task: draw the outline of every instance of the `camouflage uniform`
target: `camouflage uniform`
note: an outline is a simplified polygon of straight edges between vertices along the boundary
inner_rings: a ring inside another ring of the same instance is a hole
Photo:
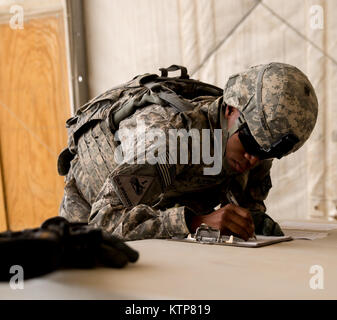
[[[152,165],[145,161],[146,151],[153,150],[153,142],[145,140],[139,141],[144,150],[133,165],[125,161],[117,163],[114,156],[118,148],[132,157],[131,148],[138,143],[127,137],[121,138],[120,144],[114,140],[110,114],[111,104],[105,100],[97,100],[96,107],[85,121],[94,121],[86,130],[70,134],[69,149],[74,151],[75,155],[66,178],[65,192],[60,209],[60,215],[71,221],[85,222],[103,228],[112,234],[125,240],[131,240],[151,238],[169,238],[173,236],[186,236],[189,232],[187,225],[193,215],[205,215],[214,211],[214,206],[227,204],[226,193],[230,188],[242,207],[247,208],[257,217],[266,211],[264,202],[271,187],[270,171],[273,160],[262,160],[249,171],[241,174],[232,171],[223,155],[221,172],[216,175],[205,175],[203,171],[206,165],[202,162],[198,164],[192,164],[191,145],[188,146],[188,162],[184,164],[159,163]],[[252,134],[260,146],[270,146],[291,129],[301,139],[292,151],[297,150],[308,138],[315,124],[317,116],[317,98],[309,81],[297,68],[283,64],[274,63],[263,66],[252,67],[248,71],[231,77],[227,83],[222,97],[204,96],[188,101],[194,106],[193,111],[174,112],[173,108],[161,105],[147,88],[138,88],[132,94],[137,103],[152,102],[141,108],[119,123],[119,130],[138,128],[138,121],[144,122],[145,131],[158,128],[167,133],[171,129],[199,130],[210,129],[213,134],[216,129],[222,129],[222,152],[224,156],[227,140],[244,121],[248,124]],[[229,133],[225,119],[225,104],[236,107],[242,115]],[[128,91],[121,90],[116,93],[121,104],[126,103],[130,97]],[[214,151],[214,140],[211,139],[210,151]],[[165,154],[158,155],[167,159],[170,155]],[[109,91],[102,96],[109,95]]]
[[[60,209],[60,215],[72,221],[79,221],[102,227],[114,235],[126,240],[131,240],[151,238],[169,238],[173,236],[186,236],[189,232],[185,219],[194,214],[199,215],[211,213],[217,205],[227,203],[225,193],[230,186],[241,205],[251,210],[266,211],[263,201],[266,197],[271,186],[269,171],[271,166],[271,161],[262,161],[258,167],[242,175],[234,174],[223,159],[223,167],[219,175],[212,176],[203,174],[204,164],[191,164],[191,155],[187,164],[166,165],[134,164],[123,163],[118,165],[114,159],[115,146],[113,135],[103,120],[81,136],[78,141],[78,153],[71,163],[71,168],[66,178],[65,194]],[[137,125],[137,120],[143,120],[146,126],[145,130],[159,128],[167,132],[168,129],[209,129],[222,128],[224,133],[222,150],[225,151],[226,137],[226,131],[225,124],[219,119],[224,119],[224,111],[222,107],[222,98],[204,97],[192,101],[195,106],[195,110],[177,114],[171,108],[158,105],[150,105],[136,111],[134,115],[124,120],[120,124],[119,129],[134,129]],[[145,195],[139,204],[129,209],[125,208],[118,195],[114,183],[114,178],[120,176],[140,177],[144,181],[144,176],[152,180],[143,191]],[[128,148],[127,141],[121,141],[124,150]],[[150,147],[149,141],[145,141],[147,151]],[[164,172],[169,172],[169,177],[165,177]]]

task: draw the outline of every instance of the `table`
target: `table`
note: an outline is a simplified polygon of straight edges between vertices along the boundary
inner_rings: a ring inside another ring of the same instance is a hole
[[[192,299],[337,299],[337,230],[331,230],[326,238],[314,240],[296,240],[259,248],[246,248],[198,244],[156,239],[127,242],[130,246],[139,251],[141,258],[134,264],[130,264],[124,269],[99,268],[88,270],[63,270],[52,273],[39,278],[24,281],[24,289],[11,289],[8,283],[0,283],[0,299],[7,299]],[[311,278],[319,276],[316,266],[311,274],[310,269],[317,265],[323,269],[323,289],[313,289],[317,283]]]

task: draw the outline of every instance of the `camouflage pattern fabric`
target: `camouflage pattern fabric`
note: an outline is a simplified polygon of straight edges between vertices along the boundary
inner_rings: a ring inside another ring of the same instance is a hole
[[[309,137],[316,123],[318,111],[318,103],[314,88],[308,79],[300,70],[293,66],[282,63],[270,63],[270,64],[254,66],[245,71],[230,77],[224,89],[224,102],[238,109],[242,113],[252,135],[260,146],[267,149],[284,135],[291,132],[297,136],[300,140],[288,154],[297,150],[302,146]]]
[[[141,154],[136,163],[129,164],[133,154],[131,149],[137,144],[136,137],[121,136],[119,141],[115,141],[108,118],[110,103],[99,101],[95,105],[99,105],[105,114],[96,121],[70,141],[70,145],[77,151],[67,175],[64,195],[60,208],[60,215],[72,222],[87,222],[91,225],[103,228],[107,232],[124,240],[132,240],[152,238],[169,238],[173,236],[186,236],[189,232],[186,221],[192,215],[201,215],[211,213],[218,204],[226,204],[226,193],[229,187],[241,205],[255,212],[266,212],[263,201],[271,188],[270,169],[272,164],[270,160],[261,161],[258,166],[243,174],[233,173],[223,156],[221,172],[217,175],[205,175],[203,171],[205,163],[192,164],[191,147],[188,147],[187,164],[158,164],[152,165],[145,161],[145,152]],[[210,129],[212,133],[217,129],[223,129],[222,150],[224,155],[227,138],[227,132],[222,101],[222,97],[208,97],[204,96],[188,101],[195,106],[194,110],[177,113],[170,107],[164,107],[158,104],[151,104],[139,109],[132,115],[120,122],[118,132],[128,129],[139,129],[138,123],[143,122],[145,131],[158,128],[166,132],[170,129],[194,129],[200,132],[204,129]],[[119,148],[128,157],[121,163],[116,163],[114,156]],[[139,141],[144,151],[148,151],[154,146],[152,141]],[[214,147],[212,138],[210,148],[212,154]],[[168,154],[162,154],[163,158]]]

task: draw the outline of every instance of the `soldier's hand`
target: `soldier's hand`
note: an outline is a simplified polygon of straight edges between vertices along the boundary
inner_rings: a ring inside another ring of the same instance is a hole
[[[209,226],[220,230],[221,234],[230,235],[234,235],[246,240],[252,237],[255,229],[254,224],[252,217],[250,213],[247,209],[231,204],[227,204],[227,205],[207,215],[194,217],[191,222],[191,228],[193,233],[195,230],[201,223],[205,223]]]

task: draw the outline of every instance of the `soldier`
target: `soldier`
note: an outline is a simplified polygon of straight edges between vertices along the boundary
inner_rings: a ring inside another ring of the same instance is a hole
[[[222,234],[233,234],[247,240],[253,233],[267,235],[283,235],[279,225],[266,214],[265,200],[271,187],[270,171],[273,159],[280,158],[298,150],[309,137],[315,125],[318,109],[315,92],[308,78],[297,68],[283,63],[272,63],[253,67],[229,78],[224,90],[189,79],[185,68],[175,66],[162,70],[161,77],[147,74],[135,78],[125,85],[112,89],[83,106],[74,117],[68,120],[69,140],[68,146],[59,157],[59,173],[67,176],[64,195],[60,208],[60,215],[73,222],[83,222],[103,228],[108,232],[124,240],[182,237],[194,232],[199,225],[203,223],[220,230]],[[200,138],[200,145],[180,140],[175,149],[166,148],[171,141],[172,134],[183,129]],[[211,169],[209,161],[193,161],[196,154],[206,146],[214,158],[214,168],[219,167],[216,173],[204,169]],[[167,72],[178,68],[182,70],[181,78],[167,78]],[[225,196],[230,189],[241,206],[229,203]],[[154,131],[158,140],[148,139],[146,133]],[[209,129],[211,140],[202,134]],[[174,161],[175,154],[179,160],[184,156],[187,161]],[[215,164],[220,154],[220,167]]]

